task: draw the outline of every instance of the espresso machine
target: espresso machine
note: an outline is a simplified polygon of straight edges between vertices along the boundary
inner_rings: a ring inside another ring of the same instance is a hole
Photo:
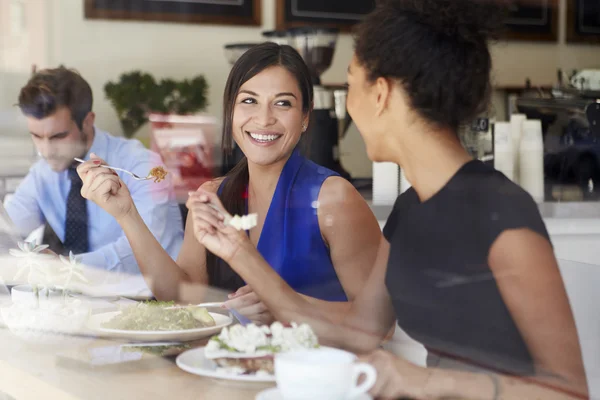
[[[532,90],[527,91],[515,99],[515,108],[517,112],[525,114],[528,119],[541,119],[544,144],[544,180],[546,201],[573,201],[590,200],[597,201],[600,197],[600,69],[592,70],[574,71],[568,80],[564,83],[562,71],[558,70],[558,82],[550,91]]]
[[[351,121],[346,109],[346,101],[347,89],[342,85],[323,85],[320,78],[323,73],[331,66],[337,40],[338,30],[333,28],[310,27],[291,28],[287,32],[288,44],[295,48],[300,54],[309,68],[313,84],[314,98],[314,104],[308,128],[301,141],[301,147],[307,157],[316,163],[334,171],[349,180],[351,175],[340,164],[339,140],[344,136]]]
[[[460,127],[458,134],[462,145],[474,159],[477,159],[494,168],[495,139],[494,132],[494,120],[490,118],[487,112],[473,119],[470,123]]]

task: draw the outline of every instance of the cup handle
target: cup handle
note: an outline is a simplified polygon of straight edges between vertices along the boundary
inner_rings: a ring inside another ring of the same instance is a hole
[[[353,376],[352,383],[357,386],[352,388],[349,394],[349,398],[354,398],[359,396],[365,393],[371,389],[376,382],[377,377],[377,373],[374,367],[369,364],[365,363],[354,363]],[[358,380],[363,373],[365,376],[365,380],[359,385],[357,385]]]

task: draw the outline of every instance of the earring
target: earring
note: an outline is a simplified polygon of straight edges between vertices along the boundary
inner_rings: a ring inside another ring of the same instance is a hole
[[[307,128],[307,126],[308,125],[304,124],[302,126],[302,131],[305,132]]]

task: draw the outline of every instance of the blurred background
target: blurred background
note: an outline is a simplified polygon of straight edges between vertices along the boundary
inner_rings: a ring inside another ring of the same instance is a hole
[[[259,42],[263,40],[262,32],[278,28],[278,15],[284,2],[265,0],[260,1],[258,25],[242,26],[235,23],[185,23],[170,21],[94,19],[85,17],[85,0],[0,0],[0,139],[0,175],[24,175],[32,160],[33,148],[15,104],[19,90],[28,78],[34,65],[41,68],[63,65],[77,69],[91,85],[94,93],[97,126],[115,135],[123,135],[123,130],[116,112],[104,93],[104,86],[110,81],[116,82],[121,74],[135,70],[151,73],[157,80],[167,78],[180,80],[202,75],[208,84],[206,114],[221,119],[222,93],[230,67],[224,51],[224,45],[245,42]],[[507,120],[507,94],[521,93],[528,79],[534,88],[551,88],[557,84],[557,70],[561,69],[567,75],[573,71],[600,66],[599,48],[588,41],[567,42],[569,20],[576,2],[568,0],[544,2],[557,9],[548,18],[553,26],[549,34],[528,35],[516,29],[517,35],[494,44],[494,114],[498,120]],[[371,178],[373,167],[366,155],[363,143],[355,127],[351,125],[340,143],[340,156],[345,169],[355,178]],[[345,83],[345,72],[352,53],[352,41],[349,33],[343,32],[338,36],[331,66],[322,74],[322,82],[330,84]],[[136,138],[149,143],[150,125],[145,123],[135,134]],[[300,6],[309,9],[319,2],[299,1]],[[119,4],[111,1],[89,1],[88,5]],[[194,2],[170,2],[182,8]],[[130,1],[120,3],[162,3],[154,1]],[[9,181],[5,190],[10,192],[15,181]],[[215,147],[221,136],[215,134]]]
[[[77,70],[92,86],[97,127],[114,135],[132,137],[160,152],[177,185],[182,205],[189,189],[198,187],[204,180],[226,173],[232,162],[223,159],[220,149],[223,89],[233,61],[249,46],[267,39],[291,44],[299,50],[315,74],[314,83],[322,92],[312,126],[316,161],[344,173],[369,202],[382,226],[398,193],[409,187],[397,165],[375,164],[368,159],[361,136],[346,114],[344,88],[347,67],[353,52],[350,27],[372,8],[374,1],[351,0],[0,0],[0,201],[11,195],[37,158],[24,118],[15,104],[20,90],[35,70],[63,65]],[[591,387],[599,393],[600,350],[597,314],[600,228],[600,141],[600,2],[596,0],[514,0],[503,38],[493,44],[493,91],[491,108],[460,134],[473,156],[491,164],[527,189],[539,204],[556,252],[578,325]],[[187,93],[186,101],[174,101],[173,92]],[[510,136],[513,141],[509,147],[504,140]]]

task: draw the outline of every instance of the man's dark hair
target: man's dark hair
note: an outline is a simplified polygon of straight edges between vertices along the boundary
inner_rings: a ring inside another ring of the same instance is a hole
[[[90,85],[74,70],[61,66],[57,68],[41,70],[34,74],[20,92],[18,100],[18,105],[24,115],[40,119],[50,116],[60,107],[66,107],[70,110],[71,116],[79,128],[83,130],[83,121],[88,114],[92,110],[93,98]]]

